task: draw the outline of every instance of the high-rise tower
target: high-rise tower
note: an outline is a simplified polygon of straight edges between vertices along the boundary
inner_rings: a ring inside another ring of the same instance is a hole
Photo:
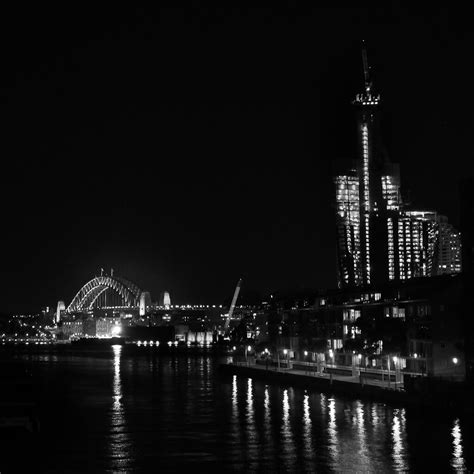
[[[428,276],[443,273],[459,272],[461,267],[459,235],[451,226],[439,220],[435,212],[404,209],[400,191],[400,177],[399,166],[389,160],[382,143],[380,124],[380,95],[374,93],[365,43],[362,48],[362,59],[364,83],[364,92],[357,94],[353,103],[356,109],[357,129],[357,164],[348,172],[335,178],[338,264],[338,282],[340,287],[366,285],[371,283]]]
[[[352,103],[356,108],[357,138],[357,164],[350,174],[336,177],[336,195],[338,238],[338,264],[339,286],[370,284],[374,273],[381,274],[387,270],[385,255],[388,251],[389,243],[379,239],[380,235],[387,235],[390,231],[390,225],[395,213],[400,209],[400,182],[398,165],[390,163],[382,143],[380,128],[380,95],[374,92],[365,44],[362,46],[362,60],[364,83],[364,92],[357,94]]]

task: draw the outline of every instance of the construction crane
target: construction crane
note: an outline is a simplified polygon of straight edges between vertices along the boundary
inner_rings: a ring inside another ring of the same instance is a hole
[[[367,93],[370,93],[372,85],[370,78],[370,68],[368,63],[367,52],[365,41],[363,41],[362,44],[362,60],[363,64],[364,76],[365,89]]]
[[[239,279],[239,280],[235,289],[235,290],[227,318],[225,324],[225,329],[224,333],[227,334],[229,327],[230,322],[235,306],[240,290],[242,279]]]

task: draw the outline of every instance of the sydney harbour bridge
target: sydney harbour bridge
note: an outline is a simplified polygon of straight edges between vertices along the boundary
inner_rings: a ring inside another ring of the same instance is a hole
[[[58,302],[54,321],[58,324],[64,317],[68,318],[75,315],[91,315],[98,311],[98,316],[112,316],[116,315],[143,316],[150,314],[167,314],[185,311],[199,312],[205,310],[209,314],[215,314],[219,315],[228,309],[225,305],[205,305],[201,304],[195,305],[185,304],[172,306],[169,291],[162,292],[157,302],[152,302],[150,293],[129,280],[114,274],[113,269],[108,276],[102,271],[100,276],[95,276],[81,287],[67,307],[63,301]],[[241,280],[239,280],[229,312],[227,319],[231,319],[240,287]]]
[[[139,310],[140,314],[144,314],[152,305],[150,293],[141,289],[134,283],[124,278],[114,275],[112,271],[110,275],[104,275],[96,276],[84,284],[76,294],[67,307],[66,307],[62,301],[58,301],[57,313],[58,319],[61,312],[69,314],[76,313],[87,313],[96,309]],[[155,306],[169,307],[170,303],[169,292],[164,292],[161,298],[160,304]]]

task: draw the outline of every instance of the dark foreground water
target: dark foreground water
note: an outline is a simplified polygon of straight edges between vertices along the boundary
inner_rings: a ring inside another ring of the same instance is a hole
[[[125,472],[136,471],[159,472],[328,472],[454,471],[474,468],[473,449],[474,421],[449,415],[362,401],[293,388],[270,385],[249,378],[218,375],[218,360],[210,356],[160,355],[148,349],[114,346],[109,352],[76,354],[32,354],[21,356],[41,378],[40,436],[27,439],[22,448],[18,448],[19,439],[4,440],[0,445],[4,452],[0,459],[0,471],[35,472]]]

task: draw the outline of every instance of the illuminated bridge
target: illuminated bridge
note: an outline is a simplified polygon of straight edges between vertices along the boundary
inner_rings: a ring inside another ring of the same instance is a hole
[[[77,293],[69,305],[66,309],[66,313],[85,312],[97,308],[115,307],[132,308],[137,308],[142,304],[148,306],[150,303],[150,297],[149,293],[143,291],[135,284],[123,278],[111,275],[97,276],[86,283]]]

